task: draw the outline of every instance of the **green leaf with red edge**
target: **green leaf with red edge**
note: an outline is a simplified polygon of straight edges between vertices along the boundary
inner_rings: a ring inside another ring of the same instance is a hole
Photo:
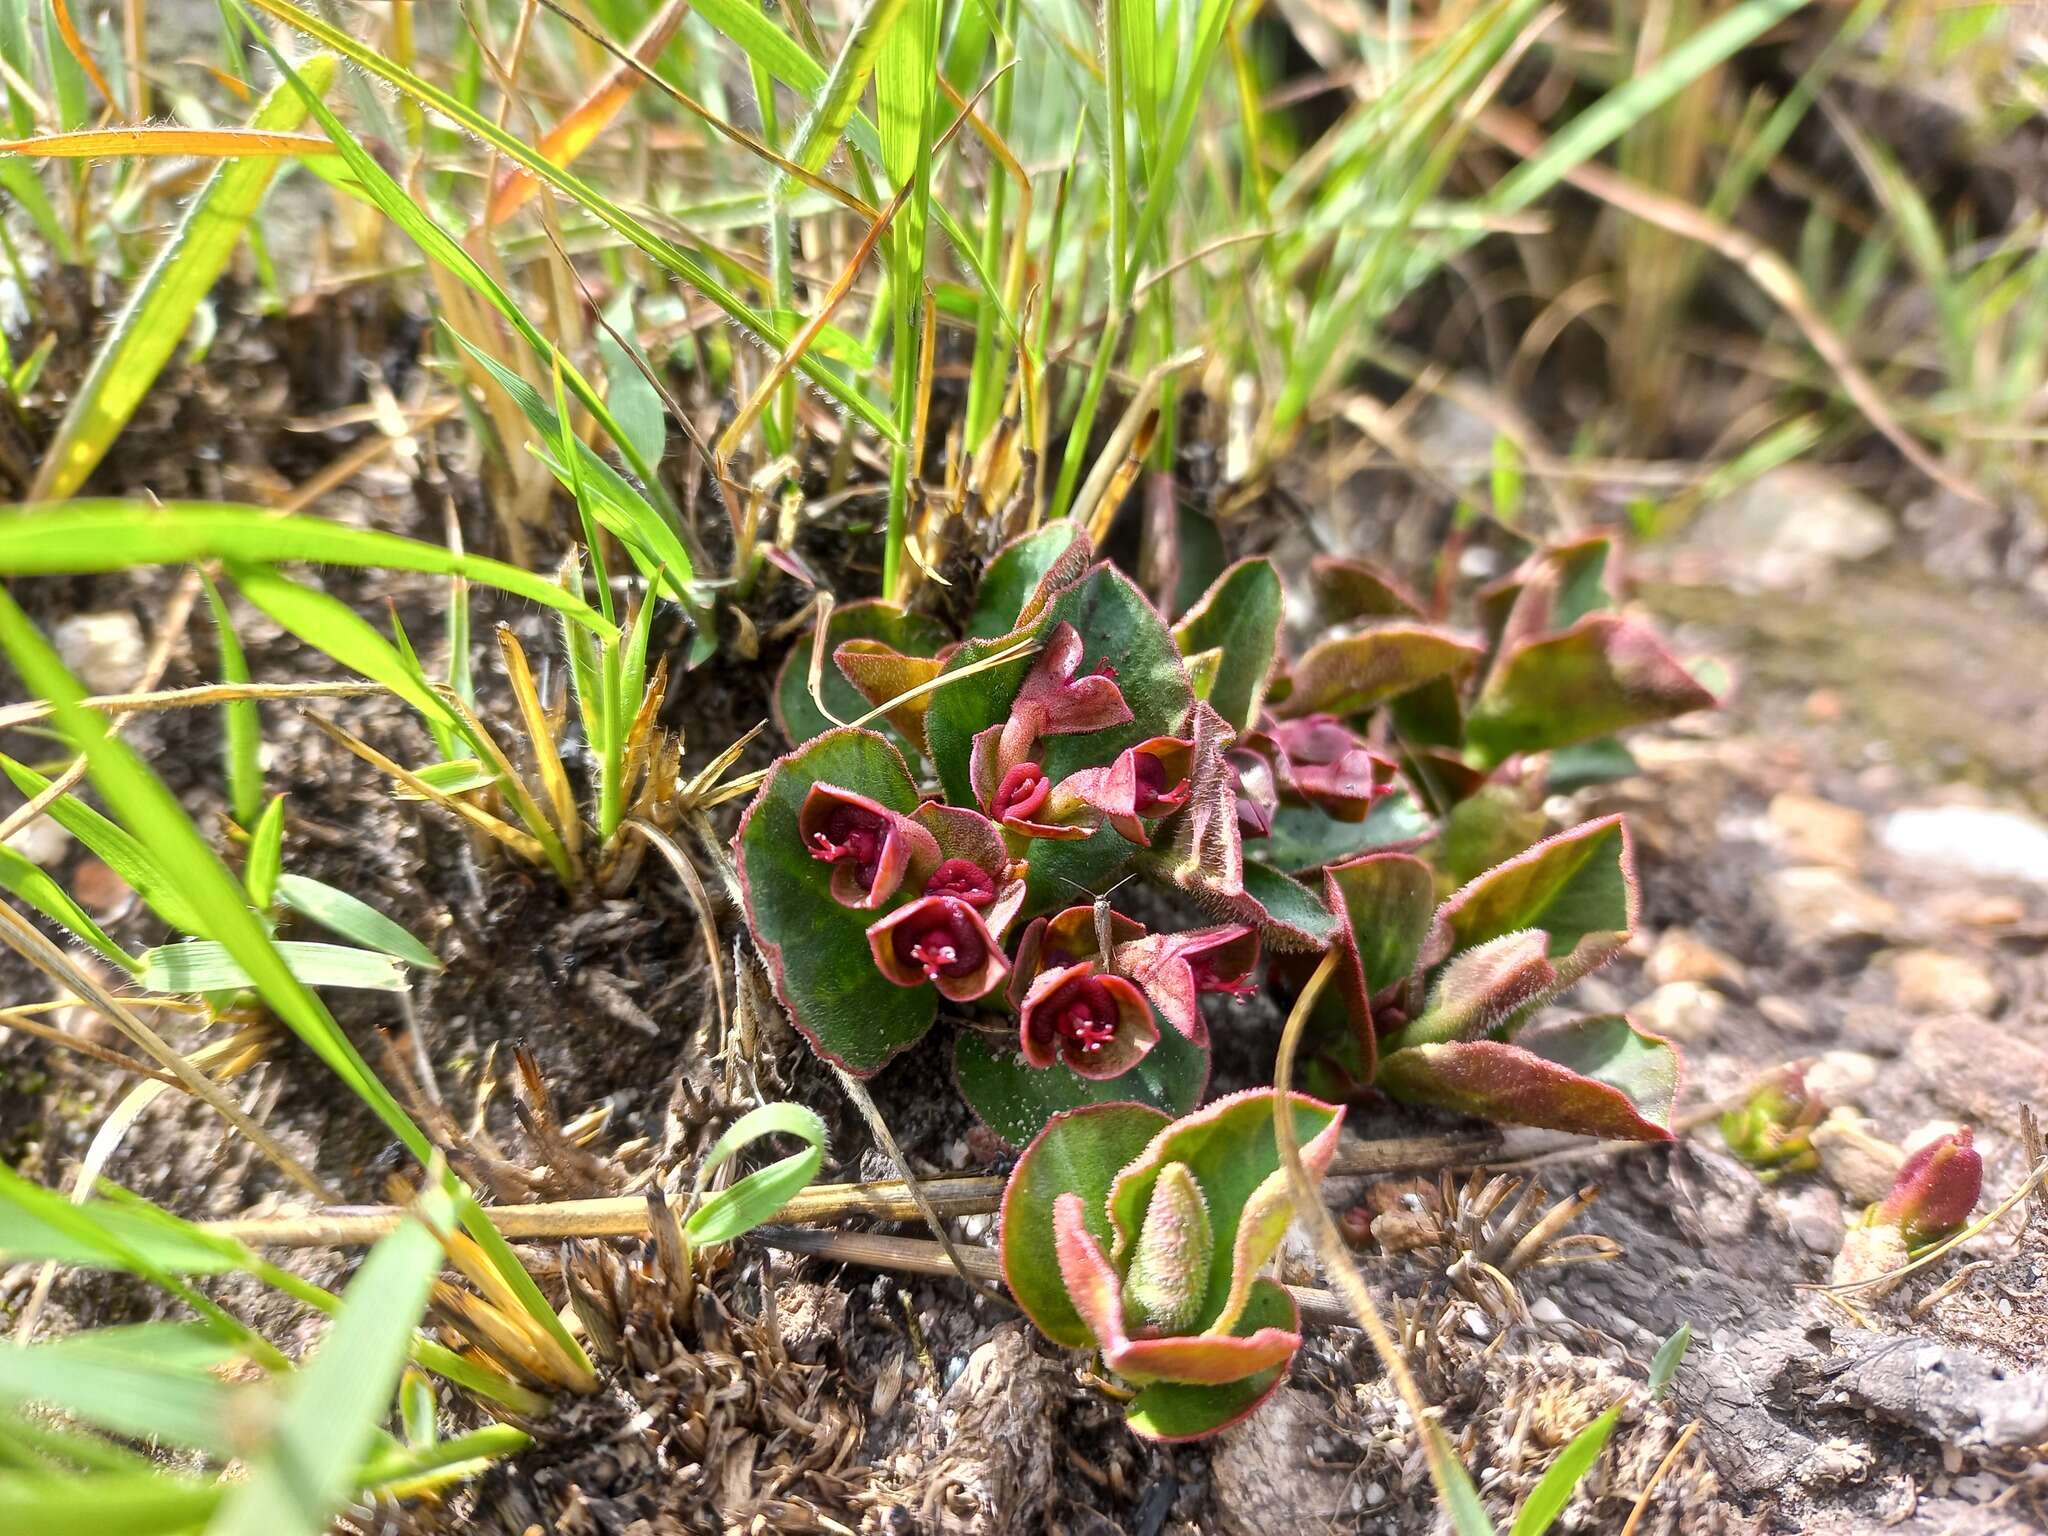
[[[1174,510],[1175,522],[1171,559],[1175,566],[1171,613],[1184,616],[1221,575],[1229,563],[1220,532],[1213,517],[1176,499]],[[1156,568],[1148,561],[1141,564],[1147,571]]]
[[[1072,583],[1084,574],[1093,551],[1081,526],[1063,518],[1011,541],[998,551],[983,572],[967,631],[969,639],[990,640],[1009,634],[1026,620],[1025,611],[1035,597],[1042,600],[1048,589]]]
[[[1118,1101],[1136,1101],[1176,1116],[1187,1114],[1200,1100],[1210,1073],[1210,1051],[1163,1024],[1156,1044],[1133,1068],[1113,1079],[1099,1081],[1083,1078],[1062,1063],[1041,1070],[1025,1063],[1013,1039],[992,1039],[972,1030],[962,1030],[956,1038],[953,1057],[956,1083],[970,1108],[989,1130],[1013,1147],[1027,1145],[1056,1115],[1090,1105]]]
[[[1293,689],[1285,704],[1285,712],[1294,716],[1325,712],[1343,716],[1362,713],[1394,697],[1476,664],[1484,656],[1480,646],[1435,626],[1391,621],[1351,635],[1324,640],[1311,647],[1292,670]]]
[[[1247,849],[1267,866],[1298,874],[1374,852],[1411,849],[1427,839],[1436,827],[1411,794],[1403,789],[1376,799],[1363,821],[1342,822],[1311,806],[1280,805],[1275,811],[1269,836],[1247,844]]]
[[[1211,1327],[1268,1257],[1285,1229],[1284,1215],[1275,1222],[1274,1188],[1285,1194],[1274,1121],[1278,1096],[1270,1089],[1255,1089],[1224,1097],[1163,1130],[1117,1177],[1109,1192],[1110,1253],[1119,1267],[1128,1260],[1161,1166],[1169,1162],[1185,1163],[1206,1197],[1214,1242],[1208,1286],[1201,1313],[1201,1327]],[[1325,1164],[1333,1151],[1343,1111],[1296,1092],[1291,1108],[1298,1141],[1311,1171]]]
[[[1407,979],[1416,969],[1436,904],[1433,875],[1426,862],[1400,853],[1384,853],[1341,863],[1324,870],[1324,900],[1340,920],[1336,945],[1340,959],[1334,986],[1324,989],[1306,1022],[1300,1052],[1308,1091],[1345,1099],[1371,1085],[1376,1071],[1378,1048],[1372,999]]]
[[[1156,1382],[1143,1387],[1125,1410],[1128,1425],[1135,1433],[1155,1441],[1174,1443],[1201,1439],[1236,1424],[1260,1406],[1285,1377],[1288,1367],[1284,1364],[1223,1385],[1201,1386],[1172,1382]],[[1300,1332],[1299,1312],[1285,1288],[1270,1279],[1255,1280],[1248,1302],[1231,1335],[1246,1338],[1265,1327]]]
[[[868,926],[915,895],[907,888],[878,910],[859,910],[840,904],[830,893],[831,866],[811,856],[799,831],[799,813],[812,784],[823,783],[859,793],[899,813],[910,814],[919,804],[916,787],[897,748],[873,731],[849,728],[830,731],[774,764],[743,818],[734,841],[747,917],[782,1001],[796,1026],[822,1055],[859,1076],[869,1076],[926,1033],[936,1016],[937,994],[930,986],[897,987],[878,972],[866,935]]]
[[[1445,896],[1536,844],[1548,823],[1532,791],[1535,786],[1526,782],[1488,784],[1454,805],[1439,825],[1437,837],[1423,851],[1438,875],[1440,892]]]
[[[1464,742],[1466,722],[1462,675],[1445,674],[1391,700],[1386,707],[1396,745],[1407,750],[1439,748],[1443,756],[1455,759]],[[1484,775],[1468,768],[1465,775],[1453,776],[1445,794],[1434,784],[1425,786],[1444,803],[1453,803],[1483,780]]]
[[[1601,1015],[1525,1032],[1513,1042],[1482,1040],[1417,1046],[1389,1053],[1381,1060],[1378,1087],[1399,1100],[1481,1116],[1494,1121],[1618,1139],[1668,1141],[1679,1076],[1678,1054],[1666,1041],[1637,1029],[1622,1015]]]
[[[1246,731],[1257,717],[1278,650],[1285,592],[1273,561],[1258,557],[1239,561],[1227,569],[1171,632],[1184,657],[1213,650],[1221,651],[1219,665],[1206,697],[1211,706],[1237,731]]]
[[[1156,736],[1174,735],[1195,702],[1185,667],[1162,617],[1130,580],[1111,566],[1099,563],[1076,582],[1052,594],[1029,631],[1041,639],[1061,622],[1072,623],[1082,640],[1082,671],[1107,660],[1116,667],[1118,686],[1134,718],[1120,727],[1042,739],[1036,751],[1045,774],[1056,784],[1079,769],[1110,764],[1124,749]],[[926,718],[927,737],[947,800],[956,805],[976,805],[969,767],[974,735],[1005,720],[1035,658],[1028,655],[937,688]],[[1072,841],[1034,840],[1028,851],[1031,867],[1026,915],[1072,903],[1078,891],[1098,892],[1115,882],[1136,848],[1107,825],[1086,838]],[[948,678],[1020,638],[1007,634],[996,639],[964,641],[947,659]]]
[[[1106,1249],[1113,1238],[1107,1215],[1107,1197],[1114,1179],[1172,1120],[1158,1109],[1128,1101],[1087,1105],[1055,1116],[1028,1146],[1010,1175],[1003,1198],[1000,1247],[1006,1285],[1027,1316],[1050,1340],[1074,1348],[1089,1348],[1094,1340],[1071,1302],[1055,1256],[1054,1207],[1059,1195],[1075,1192],[1083,1200],[1089,1230]]]
[[[1631,842],[1623,818],[1614,814],[1553,835],[1477,878],[1450,897],[1439,911],[1427,964],[1518,930],[1541,929],[1549,936],[1548,952],[1562,971],[1580,974],[1611,955],[1625,943],[1638,917],[1638,896]]]
[[[876,640],[901,653],[932,657],[950,638],[934,619],[879,600],[858,602],[834,609],[827,624],[827,650],[821,666],[820,690],[828,707],[844,722],[865,716],[872,706],[835,665],[831,654],[845,641],[856,639]],[[808,681],[815,626],[788,651],[778,675],[772,706],[777,724],[793,747],[836,727],[811,698]]]
[[[1311,563],[1310,581],[1319,619],[1328,626],[1357,620],[1422,619],[1425,613],[1420,601],[1403,582],[1372,562],[1352,557],[1318,556]]]
[[[1494,644],[1510,630],[1523,637],[1563,630],[1591,612],[1613,607],[1614,596],[1607,577],[1616,545],[1611,535],[1598,533],[1536,551],[1506,576],[1482,589],[1477,598],[1483,628]]]
[[[1366,989],[1375,995],[1410,977],[1420,960],[1435,906],[1432,872],[1425,861],[1402,853],[1384,853],[1336,865],[1325,871],[1325,890],[1332,909],[1343,915],[1346,938],[1358,956]]]
[[[1472,707],[1466,730],[1470,749],[1484,764],[1497,764],[1513,754],[1552,750],[1716,705],[1716,698],[1675,659],[1649,625],[1617,613],[1599,612],[1586,615],[1568,629],[1510,646],[1500,655]]]

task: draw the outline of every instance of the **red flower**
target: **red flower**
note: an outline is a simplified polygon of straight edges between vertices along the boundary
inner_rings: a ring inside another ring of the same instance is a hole
[[[1059,1059],[1080,1076],[1100,1080],[1115,1078],[1136,1064],[1157,1043],[1158,1031],[1142,995],[1132,983],[1117,975],[1098,975],[1092,962],[1084,962],[1043,972],[1024,996],[1020,1031],[1023,1057],[1034,1067],[1049,1068]]]
[[[1896,1225],[1909,1245],[1918,1246],[1944,1237],[1966,1224],[1982,1193],[1982,1157],[1974,1148],[1971,1128],[1964,1127],[1954,1133],[1942,1136],[1913,1153],[1904,1163],[1889,1194],[1877,1209],[1877,1220]]]
[[[823,783],[811,786],[799,814],[799,833],[813,857],[832,864],[831,892],[844,905],[867,909],[879,907],[898,891],[913,868],[930,868],[938,863],[938,847],[931,833],[912,819],[895,812],[868,797]]]
[[[901,986],[918,986],[930,981],[947,999],[961,1003],[981,997],[997,985],[1008,971],[1007,965],[976,908],[956,895],[924,895],[870,926],[866,932],[877,966],[888,979]]]
[[[1245,925],[1233,924],[1173,934],[1153,934],[1118,948],[1118,963],[1143,989],[1155,1007],[1183,1036],[1200,1045],[1207,1041],[1207,1028],[1198,1005],[1203,993],[1222,993],[1239,999],[1258,991],[1252,976],[1260,959],[1257,931]]]
[[[1001,727],[996,762],[997,776],[1006,775],[1012,767],[1028,758],[1036,741],[1043,736],[1090,732],[1125,724],[1134,719],[1111,668],[1080,674],[1084,646],[1080,634],[1069,621],[1055,625],[1012,704],[1009,720]]]
[[[974,737],[970,760],[970,777],[991,819],[1018,836],[1070,840],[1085,838],[1094,831],[1094,823],[1070,819],[1087,808],[1074,796],[1062,792],[1056,797],[1054,787],[1037,762],[1025,761],[1012,764],[992,786],[994,765],[991,754],[1006,727],[991,727]]]
[[[1051,916],[1034,918],[1026,927],[1016,947],[1007,995],[1013,1007],[1020,1008],[1030,986],[1044,970],[1073,966],[1082,960],[1103,964],[1110,958],[1101,953],[1093,906],[1073,906]],[[1117,952],[1145,936],[1143,924],[1114,910],[1109,913],[1110,943]]]
[[[1144,820],[1164,816],[1187,802],[1194,747],[1192,740],[1157,736],[1125,750],[1108,766],[1077,771],[1060,784],[1057,799],[1072,797],[1103,815],[1124,838],[1143,847],[1151,844]]]
[[[997,897],[996,882],[983,868],[966,858],[952,858],[941,863],[926,883],[923,893],[928,896],[941,895],[955,897],[978,909],[985,909],[995,903]]]

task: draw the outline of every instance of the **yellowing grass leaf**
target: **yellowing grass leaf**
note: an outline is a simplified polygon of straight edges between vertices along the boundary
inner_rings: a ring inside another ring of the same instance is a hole
[[[196,307],[226,267],[246,223],[260,203],[278,166],[276,157],[236,159],[219,165],[137,286],[78,391],[39,470],[31,492],[33,499],[63,499],[79,489],[121,432],[177,346]],[[305,121],[306,105],[294,90],[283,86],[269,94],[250,125],[263,131],[289,131]],[[336,61],[325,54],[307,60],[300,72],[314,90],[324,91],[332,79]]]
[[[132,156],[190,156],[236,158],[259,158],[331,153],[332,145],[322,136],[251,128],[197,129],[167,126],[145,126],[76,131],[0,142],[0,153],[46,158],[110,158]]]
[[[538,151],[555,165],[571,164],[619,114],[639,84],[642,77],[626,63],[617,63],[541,140]],[[633,56],[651,69],[688,12],[688,0],[670,0],[647,24],[633,44]],[[534,196],[539,183],[531,172],[516,166],[506,170],[492,196],[486,222],[494,226],[508,218]]]

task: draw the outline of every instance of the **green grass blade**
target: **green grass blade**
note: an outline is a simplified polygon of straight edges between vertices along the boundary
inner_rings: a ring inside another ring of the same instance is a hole
[[[1648,1389],[1652,1400],[1660,1400],[1667,1390],[1692,1342],[1693,1334],[1690,1322],[1682,1324],[1660,1345],[1653,1358],[1648,1378]]]
[[[331,1518],[357,1486],[388,1412],[432,1283],[444,1260],[440,1241],[421,1220],[409,1220],[377,1244],[345,1292],[340,1313],[309,1364],[294,1374],[282,1411],[264,1448],[249,1459],[248,1475],[209,1526],[210,1536],[321,1536]],[[449,1201],[431,1189],[423,1198],[428,1218],[443,1226],[449,1222]]]
[[[14,1536],[74,1536],[89,1530],[96,1536],[168,1536],[199,1531],[224,1499],[226,1486],[150,1472],[116,1472],[80,1479],[0,1478],[0,1527]]]
[[[127,744],[112,735],[105,719],[82,705],[83,689],[8,593],[0,590],[0,643],[29,693],[52,702],[55,725],[87,760],[91,779],[109,808],[123,818],[160,868],[177,870],[180,894],[240,964],[276,1016],[298,1034],[424,1165],[435,1155],[432,1145],[370,1068],[322,1004],[290,971],[257,916],[247,907],[244,892],[162,782]]]
[[[259,707],[252,699],[230,702],[223,707],[225,775],[231,813],[242,828],[251,828],[263,809],[263,777],[261,763],[261,719]],[[216,631],[223,682],[246,685],[251,679],[246,656],[233,627],[230,613],[211,577],[205,578],[205,592]]]
[[[435,955],[404,927],[355,896],[318,881],[286,873],[277,881],[277,894],[287,907],[346,939],[426,970],[440,970],[441,964]]]
[[[274,158],[256,157],[222,161],[131,295],[73,400],[42,463],[30,494],[37,499],[62,499],[77,491],[127,423],[181,340],[197,307],[225,269],[242,234],[282,162]],[[296,92],[281,85],[268,96],[250,122],[252,128],[290,131],[304,122],[307,108]],[[317,54],[301,67],[312,89],[324,91],[332,81],[336,60]]]
[[[288,631],[360,675],[385,686],[427,720],[456,731],[461,724],[448,705],[424,683],[415,664],[410,666],[395,646],[342,600],[284,577],[273,566],[236,562],[229,562],[228,571],[244,597]]]
[[[259,913],[269,913],[275,901],[282,860],[284,796],[280,794],[272,799],[259,816],[251,832],[249,849],[244,866],[243,884],[251,906]]]
[[[126,971],[134,972],[141,963],[121,949],[52,876],[12,847],[0,844],[0,886]]]
[[[1570,1440],[1529,1493],[1510,1528],[1510,1536],[1544,1536],[1566,1506],[1576,1488],[1591,1469],[1618,1422],[1621,1404],[1605,1411]]]
[[[231,1388],[207,1369],[242,1353],[209,1329],[170,1332],[165,1325],[141,1325],[140,1329],[96,1330],[25,1348],[0,1349],[0,1403],[11,1408],[35,1404],[57,1409],[93,1427],[118,1434],[226,1456],[234,1451],[229,1425]],[[202,1334],[205,1341],[197,1353],[189,1346]]]
[[[773,1134],[793,1135],[804,1141],[806,1149],[746,1176],[697,1207],[684,1222],[685,1235],[695,1244],[727,1242],[770,1220],[813,1178],[822,1162],[827,1144],[827,1129],[821,1117],[802,1105],[781,1102],[763,1105],[741,1117],[720,1138],[698,1167],[697,1186],[700,1191],[710,1175],[751,1141]]]
[[[1668,50],[1650,68],[1631,77],[1578,115],[1550,139],[1541,157],[1522,162],[1500,180],[1486,201],[1500,210],[1521,210],[1560,183],[1564,177],[1702,76],[1804,7],[1810,0],[1744,0]]]
[[[705,296],[778,355],[787,348],[788,336],[721,283],[701,261],[657,234],[572,173],[557,166],[475,110],[332,25],[286,0],[250,0],[257,8],[300,31],[452,121],[584,208]],[[832,372],[805,359],[798,366],[824,390],[887,439],[894,441],[897,431],[887,415],[862,392]],[[357,169],[339,121],[314,99],[306,104]]]
[[[170,926],[188,934],[208,936],[204,918],[140,841],[74,794],[65,794],[52,802],[46,813],[104,863]],[[52,782],[36,771],[0,753],[0,769],[25,797],[34,798]]]
[[[284,515],[254,507],[215,502],[146,503],[108,499],[84,499],[63,503],[29,503],[0,513],[0,575],[85,574],[123,570],[151,564],[184,564],[218,560],[257,564],[299,562],[455,575],[555,609],[603,636],[611,633],[602,616],[546,578],[488,558],[456,554],[433,544],[375,530],[354,528],[319,518]]]
[[[390,956],[375,951],[312,942],[274,941],[274,947],[293,977],[307,987],[326,986],[357,990],[400,992],[410,989],[404,970]],[[138,983],[146,991],[169,994],[196,994],[235,991],[254,985],[254,977],[219,943],[197,940],[154,948],[144,953]]]

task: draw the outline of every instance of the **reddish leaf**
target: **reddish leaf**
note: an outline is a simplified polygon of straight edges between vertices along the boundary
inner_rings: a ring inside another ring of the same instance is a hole
[[[1240,999],[1257,991],[1251,977],[1259,962],[1259,942],[1256,932],[1244,924],[1232,924],[1178,933],[1147,935],[1117,946],[1117,967],[1135,980],[1164,1018],[1187,1039],[1206,1046],[1209,1033],[1198,1002],[1203,993],[1221,993]]]
[[[1385,623],[1352,635],[1320,641],[1293,668],[1293,688],[1284,711],[1293,716],[1321,713],[1353,716],[1419,686],[1477,663],[1483,655],[1482,648],[1443,629],[1412,623]]]
[[[1423,1045],[1389,1053],[1381,1060],[1378,1085],[1397,1099],[1480,1116],[1494,1121],[1618,1139],[1671,1140],[1669,1125],[1678,1082],[1679,1058],[1666,1041],[1638,1030],[1622,1015],[1603,1015],[1522,1034],[1514,1043],[1486,1040]]]
[[[940,657],[908,656],[876,638],[851,638],[839,644],[833,654],[833,663],[871,707],[879,709],[938,676],[944,666]],[[889,708],[883,717],[922,753],[929,755],[924,729],[924,717],[929,707],[929,694],[923,694]]]
[[[1686,671],[1647,624],[1611,612],[1591,612],[1562,633],[1531,639],[1502,652],[1475,703],[1468,724],[1468,743],[1486,764],[1496,764],[1516,753],[1545,751],[1586,741],[1716,705],[1715,697]]]

